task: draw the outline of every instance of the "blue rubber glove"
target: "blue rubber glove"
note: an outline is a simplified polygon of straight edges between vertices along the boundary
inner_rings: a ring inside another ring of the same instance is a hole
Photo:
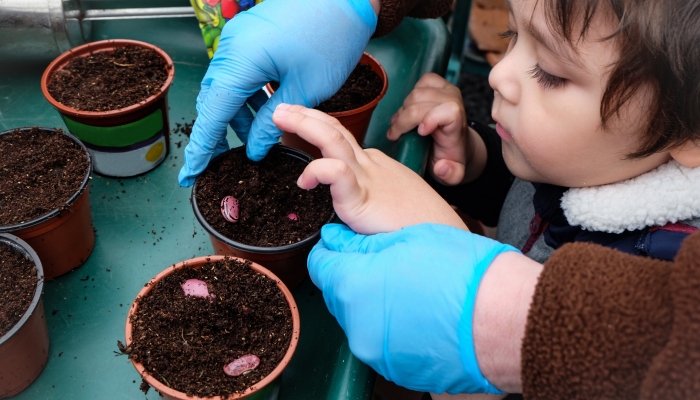
[[[311,279],[322,292],[327,306],[347,335],[352,353],[387,379],[410,389],[435,393],[503,393],[487,381],[478,367],[472,336],[472,318],[477,290],[482,278],[493,259],[501,253],[518,250],[508,245],[446,225],[430,224],[413,225],[394,232],[367,236],[355,233],[345,225],[329,224],[322,228],[321,239],[308,256],[308,265]]]
[[[282,133],[272,122],[271,115],[279,103],[297,104],[312,107],[329,98],[340,88],[359,61],[366,46],[376,27],[377,17],[369,0],[266,0],[249,10],[238,14],[224,26],[217,49],[203,80],[197,102],[198,115],[185,151],[185,163],[177,177],[182,187],[193,185],[195,179],[207,166],[211,158],[229,149],[225,134],[228,123],[242,141],[247,144],[247,156],[258,162],[279,139]],[[271,80],[282,83],[270,100],[265,102],[254,117],[250,109],[245,105],[246,101]]]

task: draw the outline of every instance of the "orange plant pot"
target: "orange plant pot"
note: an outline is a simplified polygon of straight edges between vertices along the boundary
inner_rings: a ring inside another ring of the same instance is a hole
[[[129,177],[141,175],[155,168],[164,161],[169,151],[169,124],[167,94],[174,77],[174,68],[172,60],[163,50],[151,44],[134,40],[118,39],[92,42],[74,48],[62,54],[49,64],[41,77],[41,89],[46,99],[59,112],[70,132],[81,140],[87,147],[93,156],[95,173],[109,177]],[[73,59],[101,52],[112,52],[116,49],[127,46],[136,46],[153,50],[162,58],[167,70],[168,76],[159,93],[137,104],[111,111],[82,111],[67,106],[59,102],[51,96],[48,87],[54,74],[63,68]]]
[[[289,288],[294,289],[308,276],[307,261],[308,254],[320,238],[320,230],[305,239],[295,243],[283,246],[269,247],[252,246],[238,242],[219,233],[205,220],[198,208],[196,197],[198,179],[192,188],[191,202],[196,219],[208,233],[215,253],[219,255],[230,255],[247,259],[260,264],[267,268],[280,278]],[[298,149],[285,146],[278,145],[283,153],[308,163],[314,160],[311,156]],[[211,161],[210,165],[214,165],[216,161],[228,153],[224,153]],[[228,150],[240,152],[245,150],[245,146]],[[333,212],[327,223],[331,222],[336,218]]]
[[[282,360],[270,374],[242,393],[230,396],[225,399],[275,400],[279,389],[281,374],[290,362],[298,344],[300,329],[300,317],[296,303],[290,291],[280,279],[270,271],[262,266],[253,262],[250,266],[253,270],[262,274],[274,281],[287,300],[292,316],[292,336],[289,347]],[[161,394],[162,398],[169,400],[225,400],[219,396],[202,398],[196,396],[192,397],[171,388],[156,379],[146,371],[143,365],[137,361],[131,360],[135,368],[145,381]],[[157,283],[170,274],[177,268],[187,267],[192,268],[199,268],[211,261],[217,261],[225,258],[225,256],[216,255],[193,258],[171,266],[158,274],[145,285],[138,294],[137,298],[147,295]],[[138,311],[138,303],[133,301],[127,316],[125,335],[127,348],[131,343],[133,326],[130,317]]]
[[[359,64],[369,65],[374,72],[379,75],[383,83],[382,89],[380,93],[375,99],[361,107],[351,110],[339,112],[330,112],[329,115],[337,119],[348,131],[352,133],[358,143],[362,146],[373,113],[378,103],[384,96],[388,88],[388,77],[386,71],[376,58],[365,52],[361,58]],[[299,149],[311,155],[315,158],[321,158],[322,154],[318,148],[302,139],[298,135],[286,132],[284,132],[281,138],[281,143],[287,146]],[[266,84],[266,89],[270,94],[275,93],[270,84]]]
[[[10,331],[0,338],[0,398],[11,397],[19,393],[29,386],[41,373],[48,360],[49,340],[49,335],[43,307],[43,271],[40,259],[28,244],[16,236],[8,234],[0,234],[0,242],[12,247],[18,252],[32,259],[36,266],[38,281],[34,296],[29,307],[20,320]]]
[[[95,237],[89,199],[89,180],[92,169],[92,158],[86,147],[76,137],[64,132],[64,135],[82,147],[88,159],[89,167],[78,190],[68,200],[65,207],[58,208],[47,214],[30,221],[15,225],[7,226],[0,226],[0,233],[9,233],[17,236],[29,244],[38,255],[44,269],[44,280],[48,281],[82,265],[94,249]],[[46,131],[56,131],[51,128],[40,128]],[[0,136],[12,131],[0,132]],[[24,131],[31,128],[19,128]]]

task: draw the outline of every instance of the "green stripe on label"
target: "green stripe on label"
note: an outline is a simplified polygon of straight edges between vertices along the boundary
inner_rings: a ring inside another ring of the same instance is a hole
[[[161,109],[157,109],[155,112],[137,121],[123,125],[115,126],[93,126],[85,124],[72,120],[64,115],[62,117],[69,131],[83,141],[94,145],[108,147],[117,147],[128,146],[149,139],[163,129],[163,119]]]

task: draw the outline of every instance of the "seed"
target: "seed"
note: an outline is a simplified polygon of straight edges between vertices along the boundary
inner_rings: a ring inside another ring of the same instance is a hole
[[[225,373],[230,376],[237,376],[248,373],[254,369],[260,364],[260,360],[257,356],[250,354],[241,357],[228,364],[223,367]]]
[[[221,204],[221,212],[224,218],[228,221],[232,223],[236,223],[239,218],[239,201],[232,196],[227,196],[222,199]]]

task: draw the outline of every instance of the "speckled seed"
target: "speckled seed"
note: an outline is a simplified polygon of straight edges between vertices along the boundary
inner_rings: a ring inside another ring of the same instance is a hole
[[[211,296],[209,295],[207,283],[203,281],[196,279],[189,279],[181,285],[182,288],[186,296],[190,296],[206,298]]]
[[[256,355],[248,354],[250,355],[245,355],[235,360],[229,364],[223,367],[225,373],[230,376],[238,376],[243,374],[256,368],[260,364],[260,360]]]
[[[236,223],[239,218],[239,201],[232,196],[227,196],[222,199],[221,204],[221,212],[224,218],[228,221],[232,223]]]
[[[299,219],[298,215],[294,213],[289,213],[286,217],[293,221],[298,221]]]

